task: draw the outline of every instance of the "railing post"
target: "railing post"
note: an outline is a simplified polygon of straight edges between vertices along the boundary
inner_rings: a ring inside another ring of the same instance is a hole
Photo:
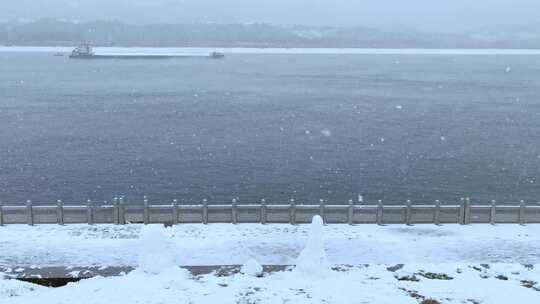
[[[34,224],[34,217],[33,206],[31,200],[27,200],[27,204],[26,208],[27,214],[27,224],[31,226],[35,225]]]
[[[204,225],[207,225],[208,223],[208,203],[207,199],[203,199],[202,217],[202,221]]]
[[[490,214],[490,223],[491,225],[495,225],[496,223],[496,216],[497,210],[496,201],[494,200],[491,201]]]
[[[405,217],[405,221],[407,226],[411,226],[412,225],[412,221],[411,210],[412,209],[411,200],[407,200],[406,203]]]
[[[118,207],[119,213],[119,224],[124,225],[126,224],[125,217],[125,206],[124,197],[120,197],[119,200],[119,209]]]
[[[0,202],[0,226],[4,226],[4,217],[3,206],[2,202]]]
[[[56,206],[57,224],[60,225],[64,225],[64,212],[63,203],[61,200],[57,200],[56,202]]]
[[[294,199],[290,199],[290,206],[289,211],[290,223],[291,225],[295,225],[296,223],[296,206],[295,201]]]
[[[232,200],[231,212],[232,222],[233,224],[237,224],[238,217],[237,214],[237,200],[235,199]]]
[[[260,212],[261,224],[265,225],[267,222],[267,206],[266,201],[265,199],[261,199],[261,208]]]
[[[382,200],[378,200],[376,215],[376,221],[377,225],[383,225],[383,212],[384,212],[383,208],[383,204]]]
[[[471,203],[470,198],[467,197],[465,201],[465,205],[464,220],[464,224],[467,225],[471,224]]]
[[[458,218],[458,223],[461,225],[465,225],[465,199],[463,198],[460,199],[460,204]]]
[[[144,209],[143,210],[143,219],[144,225],[148,225],[150,221],[150,210],[148,198],[145,195],[143,198]]]
[[[172,203],[172,223],[173,225],[177,225],[179,222],[179,215],[178,200],[176,199],[174,199]]]
[[[120,223],[120,212],[119,199],[116,197],[114,197],[113,200],[113,218],[114,224],[119,225]]]
[[[348,203],[348,210],[347,221],[349,225],[353,225],[354,209],[354,204],[353,200],[349,200]]]
[[[320,199],[319,202],[319,215],[320,215],[322,219],[324,224],[328,223],[327,222],[325,218],[325,203],[323,199]]]
[[[436,225],[440,225],[440,216],[441,204],[439,200],[437,200],[435,201],[434,218],[434,224]]]
[[[126,197],[122,197],[120,203],[120,209],[121,213],[120,214],[121,218],[120,218],[122,226],[123,225],[127,224],[125,213],[126,209],[126,207],[128,204],[128,200]]]
[[[93,225],[94,223],[94,208],[93,208],[91,200],[87,200],[87,222],[89,225]]]
[[[526,223],[526,206],[524,200],[522,200],[520,201],[519,212],[519,224],[521,225],[525,225]]]

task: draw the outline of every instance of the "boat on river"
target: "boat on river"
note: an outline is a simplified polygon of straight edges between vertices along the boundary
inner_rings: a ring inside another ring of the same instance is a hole
[[[69,56],[69,58],[74,59],[160,59],[183,58],[202,58],[219,59],[224,58],[224,54],[219,52],[215,52],[199,54],[181,54],[177,53],[161,54],[157,53],[153,54],[145,53],[98,53],[94,52],[93,47],[89,44],[81,44],[73,50]]]

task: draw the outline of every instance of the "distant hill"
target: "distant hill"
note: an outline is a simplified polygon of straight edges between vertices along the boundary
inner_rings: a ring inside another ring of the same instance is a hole
[[[72,22],[53,19],[43,19],[31,22],[8,22],[0,23],[0,45],[25,45],[40,46],[61,45],[70,46],[85,41],[102,46],[211,46],[234,47],[314,47],[407,48],[540,48],[540,33],[526,31],[498,32],[482,31],[465,34],[443,34],[412,31],[390,32],[370,28],[358,27],[349,28],[313,26],[278,26],[266,24],[215,24],[209,23],[187,24],[165,24],[133,25],[115,21]]]

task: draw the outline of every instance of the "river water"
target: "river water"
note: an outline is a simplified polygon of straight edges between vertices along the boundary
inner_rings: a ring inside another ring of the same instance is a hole
[[[116,195],[125,195],[134,202],[146,194],[152,202],[168,202],[174,198],[183,203],[199,202],[205,197],[212,203],[227,203],[237,197],[241,203],[257,202],[263,197],[269,202],[284,202],[293,197],[299,203],[318,202],[320,198],[332,203],[344,203],[362,194],[368,200],[431,202],[436,199],[452,202],[464,196],[479,200],[540,200],[540,55],[394,54],[344,54],[258,53],[230,54],[223,60],[194,59],[152,60],[71,60],[44,52],[0,52],[0,201],[10,204],[22,203],[29,199],[44,204],[60,199],[68,203],[109,200]]]

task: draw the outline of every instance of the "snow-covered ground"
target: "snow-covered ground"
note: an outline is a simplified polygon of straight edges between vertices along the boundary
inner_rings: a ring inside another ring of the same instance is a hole
[[[417,225],[409,227],[404,225],[377,226],[373,225],[324,225],[325,247],[329,262],[333,264],[381,264],[404,263],[507,263],[540,264],[540,225],[471,225],[467,226],[453,225]],[[0,266],[13,265],[28,267],[32,265],[51,266],[137,266],[137,253],[142,245],[139,238],[142,225],[119,226],[115,225],[69,225],[65,226],[47,225],[38,226],[10,225],[0,228]],[[174,254],[178,265],[190,266],[205,265],[240,265],[252,258],[265,265],[292,265],[308,239],[309,225],[305,225],[215,224],[207,225],[187,224],[161,229],[171,242],[170,249]]]
[[[517,265],[503,265],[429,264],[408,265],[394,272],[381,265],[358,266],[330,272],[324,277],[305,275],[292,271],[281,272],[259,277],[243,274],[226,277],[211,275],[191,277],[184,270],[173,268],[157,275],[137,270],[127,275],[119,277],[89,279],[56,289],[42,287],[14,281],[0,281],[0,304],[84,303],[143,303],[147,304],[158,303],[166,304],[173,303],[330,303],[343,304],[347,303],[396,304],[418,303],[428,299],[434,299],[442,303],[483,303],[487,304],[536,303],[540,301],[540,287],[534,283],[540,281],[540,270],[536,268],[532,269]]]
[[[78,265],[133,265],[137,270],[123,276],[88,279],[59,288],[48,288],[0,278],[0,303],[164,303],[439,303],[538,303],[540,299],[540,225],[523,226],[511,225],[489,226],[383,226],[361,225],[357,226],[337,225],[322,226],[322,220],[316,218],[311,226],[268,225],[184,225],[167,228],[152,226],[9,226],[0,228],[0,265],[37,266],[65,265],[66,261]],[[213,274],[194,276],[177,265],[216,265],[245,264],[240,273],[228,276]],[[262,273],[260,264],[289,264],[297,266],[281,272]]]

